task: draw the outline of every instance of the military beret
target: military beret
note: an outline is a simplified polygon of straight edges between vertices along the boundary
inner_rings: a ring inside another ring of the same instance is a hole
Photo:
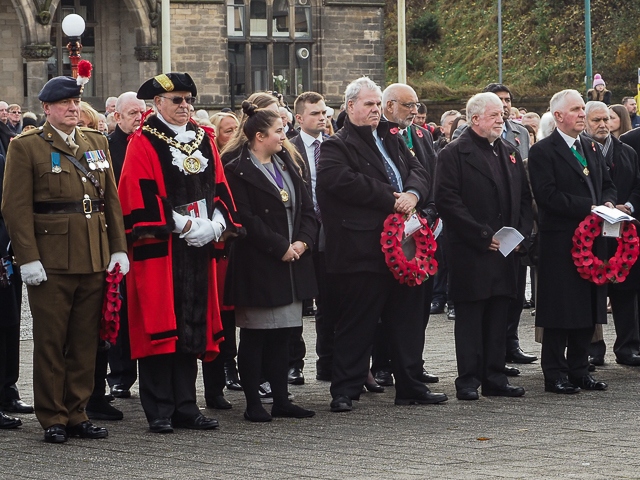
[[[159,95],[173,91],[187,91],[191,93],[193,97],[197,96],[197,88],[191,76],[187,73],[182,73],[170,72],[170,73],[158,75],[148,80],[142,84],[137,93],[137,98],[144,100],[150,100]]]
[[[38,99],[43,102],[51,103],[70,98],[77,98],[81,97],[83,86],[78,84],[75,78],[68,76],[60,76],[50,79],[39,92]]]

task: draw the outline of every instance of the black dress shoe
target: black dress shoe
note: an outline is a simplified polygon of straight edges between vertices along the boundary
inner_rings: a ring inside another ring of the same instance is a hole
[[[440,314],[444,313],[444,308],[445,306],[443,302],[432,302],[430,308],[430,314]]]
[[[153,433],[173,433],[173,429],[171,421],[169,418],[158,418],[149,422],[149,430]]]
[[[393,386],[394,382],[393,377],[391,372],[386,370],[380,370],[374,374],[374,378],[377,383],[382,386]]]
[[[424,368],[419,376],[418,380],[423,383],[438,383],[440,378],[436,376],[428,373]]]
[[[242,391],[242,387],[239,378],[237,369],[235,365],[225,365],[224,367],[225,381],[225,385],[227,389],[237,391]]]
[[[503,372],[506,376],[514,377],[519,376],[521,372],[518,368],[512,367],[505,365]]]
[[[310,418],[314,416],[315,412],[311,410],[305,409],[301,407],[290,402],[283,405],[274,404],[272,408],[271,413],[272,417],[302,418]]]
[[[209,418],[200,413],[191,419],[177,422],[173,422],[176,428],[182,428],[196,430],[208,430],[217,428],[219,426],[219,422],[215,419]]]
[[[632,355],[624,357],[617,357],[615,361],[619,364],[631,366],[640,366],[640,355],[634,354],[632,354]]]
[[[523,309],[530,309],[535,307],[535,303],[533,299],[531,300],[526,300],[523,305]]]
[[[301,369],[297,367],[293,367],[289,369],[288,374],[288,383],[292,385],[303,385],[304,383],[304,376]]]
[[[218,395],[205,400],[207,407],[215,409],[232,409],[232,404],[226,399],[224,395]]]
[[[100,397],[95,398],[91,397],[87,405],[86,410],[87,416],[92,420],[100,420],[117,421],[123,419],[123,413],[108,403],[102,394]]]
[[[67,432],[64,425],[60,424],[56,424],[52,426],[45,429],[44,436],[44,441],[48,443],[63,443],[67,441],[68,437]]]
[[[594,365],[597,366],[603,366],[605,362],[604,361],[604,357],[600,356],[590,356],[589,358],[589,362]]]
[[[455,312],[455,308],[453,307],[448,308],[447,319],[451,320],[455,320],[456,317]]]
[[[539,358],[536,356],[527,354],[522,351],[520,347],[519,347],[506,353],[506,363],[527,364],[534,362]]]
[[[558,394],[573,394],[581,392],[581,388],[573,384],[567,379],[559,379],[555,381],[545,381],[545,391]]]
[[[459,400],[477,400],[479,399],[479,395],[477,389],[469,388],[463,388],[465,389],[461,389],[456,392],[456,398]]]
[[[245,410],[244,414],[244,418],[249,421],[258,423],[271,422],[273,417],[261,406]]]
[[[130,398],[131,394],[130,390],[123,385],[119,384],[112,386],[110,391],[112,396],[116,398]]]
[[[368,392],[375,393],[384,393],[385,389],[384,387],[380,385],[376,382],[370,383],[366,381],[365,380],[364,387]]]
[[[20,399],[13,399],[5,402],[2,406],[2,410],[8,412],[14,413],[29,414],[34,412],[34,408],[30,405],[24,402]]]
[[[353,410],[352,401],[349,397],[342,395],[337,396],[331,401],[330,406],[331,412],[347,412]]]
[[[411,398],[395,398],[395,405],[411,405],[434,404],[438,404],[447,401],[448,397],[442,393],[433,393],[428,391]]]
[[[607,389],[608,385],[604,382],[595,380],[592,376],[587,374],[581,378],[571,378],[569,379],[571,383],[585,390],[592,390],[603,391]]]
[[[13,429],[18,427],[23,424],[20,419],[13,417],[7,415],[0,411],[0,429]]]
[[[94,426],[90,421],[84,421],[80,423],[71,427],[67,426],[66,430],[68,436],[73,437],[78,437],[88,439],[99,439],[108,437],[108,432],[107,428]]]
[[[596,366],[590,363],[588,367],[588,372],[595,372],[596,370]]]
[[[115,398],[110,392],[109,394],[105,394],[104,397],[105,401],[109,402],[110,403],[114,401],[115,399]]]
[[[492,396],[515,397],[520,397],[525,394],[525,390],[523,387],[515,386],[507,384],[507,385],[496,387],[482,387],[482,396]]]

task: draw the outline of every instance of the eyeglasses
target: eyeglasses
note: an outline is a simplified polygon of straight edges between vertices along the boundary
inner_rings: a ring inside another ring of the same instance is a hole
[[[421,107],[421,103],[417,102],[402,103],[397,100],[392,100],[390,101],[396,102],[405,107],[409,109],[413,109],[414,107],[419,108]]]
[[[13,114],[20,114],[23,112],[19,111],[11,111],[8,113]]]
[[[162,95],[158,95],[158,96],[171,100],[173,104],[178,105],[182,104],[184,102],[183,101],[189,104],[193,105],[195,102],[195,97],[191,96],[186,97],[180,96],[167,97]]]

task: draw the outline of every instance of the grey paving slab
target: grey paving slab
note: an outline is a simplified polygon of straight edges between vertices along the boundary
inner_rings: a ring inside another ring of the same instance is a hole
[[[451,398],[445,405],[401,407],[393,405],[394,389],[389,387],[384,394],[363,394],[351,413],[337,414],[329,413],[329,384],[315,380],[314,321],[306,317],[303,331],[307,344],[306,385],[290,387],[297,403],[317,411],[315,418],[302,420],[276,419],[270,424],[252,424],[243,420],[244,400],[242,392],[225,393],[235,408],[227,411],[202,410],[220,421],[221,427],[212,433],[178,430],[172,435],[149,434],[135,385],[132,399],[116,399],[115,404],[126,416],[122,422],[96,422],[109,428],[109,438],[95,441],[74,439],[63,445],[49,445],[42,442],[42,430],[33,415],[21,415],[24,425],[16,431],[0,431],[0,478],[31,479],[115,479],[215,479],[219,478],[276,479],[422,479],[426,477],[452,479],[574,479],[640,478],[640,451],[637,446],[640,429],[639,403],[640,394],[639,369],[616,365],[612,353],[607,353],[605,366],[597,368],[596,377],[610,384],[607,392],[585,392],[570,397],[545,393],[539,363],[519,366],[523,374],[511,382],[528,390],[524,399],[482,398],[475,402],[455,401],[454,381],[456,372],[452,322],[443,315],[434,315],[429,324],[425,349],[428,371],[440,376],[441,382],[431,386],[432,390],[446,393]],[[30,322],[25,306],[21,345],[22,371],[19,384],[24,400],[32,402]],[[540,346],[533,341],[533,319],[527,310],[522,315],[520,334],[524,351],[540,354]],[[611,347],[615,333],[612,325],[605,327],[605,338]],[[202,382],[198,383],[199,404],[204,405]]]

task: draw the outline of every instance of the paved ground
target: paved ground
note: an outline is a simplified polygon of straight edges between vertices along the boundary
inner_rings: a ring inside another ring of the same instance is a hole
[[[253,424],[243,420],[244,400],[241,392],[227,392],[235,407],[229,411],[206,410],[206,414],[218,418],[222,427],[212,432],[177,431],[170,435],[150,434],[135,389],[133,399],[115,401],[125,413],[125,421],[98,423],[109,427],[110,437],[104,440],[72,440],[62,445],[44,444],[41,429],[33,415],[22,415],[23,427],[14,431],[0,431],[0,478],[184,479],[244,478],[251,479],[355,479],[366,478],[417,479],[432,477],[451,479],[498,478],[570,478],[591,479],[638,478],[640,474],[638,435],[640,430],[638,369],[616,365],[612,353],[606,355],[607,364],[596,372],[597,378],[610,383],[607,392],[585,392],[570,397],[544,393],[539,362],[522,367],[522,376],[512,383],[524,386],[528,394],[521,399],[483,398],[472,403],[455,400],[454,377],[453,323],[443,315],[435,315],[429,326],[425,353],[430,371],[442,379],[433,390],[444,392],[451,398],[446,404],[434,406],[395,407],[393,387],[383,394],[363,394],[352,413],[330,414],[328,384],[315,380],[314,325],[311,318],[305,318],[305,335],[309,352],[305,370],[307,385],[290,387],[297,403],[317,411],[315,418],[304,420],[276,419],[270,424]],[[32,401],[31,366],[32,340],[22,340],[23,368],[19,385],[25,400]],[[520,328],[524,351],[539,354],[539,345],[533,342],[533,317],[525,310]],[[613,345],[613,326],[604,329],[608,345]],[[204,405],[201,381],[198,400]],[[28,324],[24,333],[28,338]]]

